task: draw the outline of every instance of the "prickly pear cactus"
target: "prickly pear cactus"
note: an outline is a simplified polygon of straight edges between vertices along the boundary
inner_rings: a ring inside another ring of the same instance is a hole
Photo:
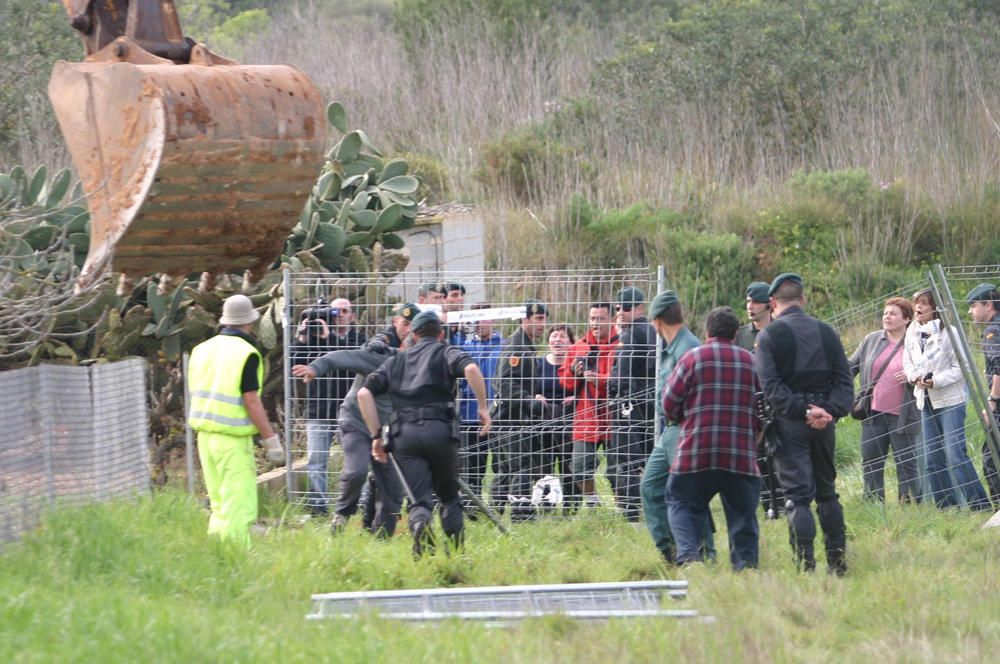
[[[332,126],[345,135],[328,152],[326,162],[301,213],[299,221],[286,241],[284,253],[289,256],[293,267],[309,269],[310,258],[314,258],[324,267],[332,272],[360,271],[355,246],[369,259],[364,269],[371,269],[370,258],[376,243],[389,250],[402,249],[404,242],[397,232],[414,226],[418,204],[414,197],[421,182],[408,172],[410,167],[403,158],[384,162],[382,153],[361,130],[347,131],[346,114],[341,104],[334,102],[327,107],[327,117]]]

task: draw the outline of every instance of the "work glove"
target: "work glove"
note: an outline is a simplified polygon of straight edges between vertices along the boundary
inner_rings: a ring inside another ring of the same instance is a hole
[[[265,449],[265,455],[267,460],[272,467],[281,466],[285,464],[286,457],[284,449],[277,434],[274,434],[260,442]]]
[[[541,419],[545,417],[546,411],[545,404],[538,400],[531,400],[529,407],[530,416],[534,419]]]

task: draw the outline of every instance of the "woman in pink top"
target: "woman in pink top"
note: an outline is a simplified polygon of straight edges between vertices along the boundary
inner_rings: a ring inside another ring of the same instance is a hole
[[[884,469],[890,447],[896,465],[899,501],[904,502],[919,502],[922,495],[918,474],[917,443],[920,432],[920,418],[914,401],[913,388],[908,382],[903,367],[903,342],[907,327],[913,318],[913,306],[906,298],[894,297],[885,303],[882,319],[882,329],[867,335],[850,358],[850,365],[854,374],[860,374],[860,390],[864,389],[878,376],[874,386],[871,406],[872,416],[862,422],[861,448],[865,498],[885,501]]]

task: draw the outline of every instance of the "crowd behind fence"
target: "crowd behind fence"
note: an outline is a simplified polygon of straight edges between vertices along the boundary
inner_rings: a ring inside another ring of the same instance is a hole
[[[38,523],[41,513],[47,508],[148,493],[150,485],[145,360],[137,358],[120,362],[83,367],[75,366],[45,365],[0,373],[0,391],[4,396],[1,407],[4,430],[0,438],[0,543],[15,540]]]
[[[612,302],[619,290],[630,285],[642,291],[647,302],[663,287],[655,269],[624,270],[547,272],[439,273],[419,275],[391,283],[374,275],[295,274],[288,281],[285,306],[287,322],[293,330],[319,298],[346,297],[351,300],[358,337],[369,337],[388,324],[393,303],[418,301],[418,288],[425,283],[463,284],[467,290],[485,294],[481,303],[504,309],[519,306],[533,298],[546,304],[548,316],[544,334],[537,342],[539,363],[552,360],[549,331],[564,324],[577,341],[587,333],[590,306],[597,302]],[[551,488],[558,486],[564,499],[582,502],[578,479],[570,472],[573,438],[579,438],[580,421],[571,403],[565,408],[546,407],[542,416],[525,415],[494,422],[494,431],[486,441],[475,436],[477,424],[467,419],[462,424],[463,479],[479,494],[503,504],[508,497],[544,504]],[[963,331],[968,345],[956,346],[961,357],[972,415],[965,418],[961,428],[973,459],[979,460],[979,445],[989,434],[976,406],[983,402],[981,327],[974,326],[966,313],[965,291],[983,281],[1000,280],[1000,266],[946,268],[922,280],[915,281],[869,301],[856,303],[829,320],[841,336],[849,358],[866,334],[880,329],[884,303],[892,296],[910,299],[917,291],[934,285],[941,319]],[[945,473],[954,485],[967,489],[953,467],[927,468],[927,447],[945,442],[933,438],[925,440],[919,419],[890,433],[901,434],[905,428],[913,440],[913,446],[896,449],[862,465],[867,480],[872,472],[894,477],[892,466],[917,469],[915,497],[929,496],[937,473]],[[640,468],[649,452],[645,447],[630,449],[628,458],[617,458],[605,443],[596,477],[602,500],[622,507],[619,468]],[[304,451],[310,396],[297,381],[289,379],[286,392],[290,449]],[[352,371],[329,376],[329,434],[336,439],[338,404],[356,377]],[[622,423],[621,403],[603,396],[604,415],[610,427],[605,442]],[[331,507],[337,495],[339,467],[334,462],[322,468]],[[305,502],[316,485],[305,480],[289,482],[291,500]],[[517,319],[495,320],[490,331],[505,341],[519,328]],[[512,469],[503,467],[504,450],[519,450],[523,461],[512,470],[520,477],[505,477]],[[487,376],[495,402],[504,389],[494,361]],[[287,371],[303,347],[288,333]],[[655,400],[652,386],[632,396],[636,402]],[[309,342],[306,349],[318,355],[330,349],[317,342]],[[649,412],[650,430],[643,434],[652,445],[654,418]],[[478,331],[474,324],[467,324],[465,341]],[[977,473],[975,480],[966,477],[965,483],[983,482],[984,473]],[[743,316],[741,301],[730,304]],[[466,310],[478,303],[466,300],[461,307]],[[861,423],[863,429],[874,425],[870,420]],[[890,499],[899,495],[889,486]],[[972,373],[979,372],[979,384]]]

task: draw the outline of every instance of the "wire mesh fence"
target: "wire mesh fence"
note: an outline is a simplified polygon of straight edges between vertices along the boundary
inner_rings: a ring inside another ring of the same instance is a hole
[[[462,429],[462,476],[475,492],[499,507],[533,514],[601,503],[637,517],[639,478],[655,434],[654,388],[650,373],[636,375],[620,343],[621,319],[613,298],[623,287],[637,287],[647,301],[660,289],[655,270],[625,269],[547,272],[435,273],[390,279],[371,275],[292,274],[286,288],[285,317],[297,334],[288,336],[287,365],[308,362],[337,348],[356,349],[367,339],[392,326],[392,306],[406,301],[449,314],[448,341],[466,349],[481,366],[489,384],[493,431],[485,440],[478,436],[473,396],[461,380],[455,388]],[[962,408],[952,408],[943,422],[935,404],[925,412],[916,406],[910,378],[902,375],[904,358],[911,373],[925,359],[907,351],[904,337],[895,357],[889,356],[896,345],[884,342],[876,355],[863,343],[868,336],[885,336],[883,316],[887,300],[903,298],[906,323],[914,319],[913,294],[932,285],[930,275],[868,301],[854,304],[828,320],[840,334],[854,370],[869,382],[890,359],[893,367],[883,378],[905,392],[904,403],[871,414],[859,426],[865,497],[883,499],[888,479],[890,497],[986,508],[983,478],[971,465],[985,447],[984,422],[972,405],[977,388],[967,374],[959,375]],[[330,444],[364,424],[341,410],[345,398],[360,385],[365,372],[346,360],[344,365],[307,387],[290,379],[286,389],[289,443],[308,457],[307,468],[297,471],[302,481],[291,481],[291,498],[319,511],[336,510],[346,515],[365,507],[368,437],[361,427],[356,463],[341,455],[328,464]],[[975,326],[965,314],[964,293],[983,281],[1000,281],[1000,266],[945,267],[939,276],[950,295],[935,308],[941,318],[967,332],[968,356],[970,365],[983,369],[982,325]],[[546,317],[536,330],[526,323],[524,305],[529,299],[544,303]],[[612,385],[616,374],[629,384],[620,394]],[[883,407],[887,396],[882,388],[875,405]],[[592,305],[608,302],[613,306],[594,312]],[[443,285],[442,294],[421,286]],[[341,298],[336,313],[325,310]],[[946,336],[948,325],[938,328],[939,338]],[[640,352],[657,355],[649,346]],[[581,374],[592,371],[590,382]]]
[[[4,393],[3,408],[4,433],[0,437],[0,542],[13,541],[36,525],[43,510],[56,505],[70,505],[148,492],[149,488],[145,377],[146,363],[139,358],[121,362],[83,367],[48,365],[0,373],[0,392]]]
[[[988,440],[995,425],[981,415],[985,402],[985,381],[978,381],[984,369],[983,323],[975,323],[967,312],[966,292],[980,283],[1000,280],[1000,266],[955,266],[929,271],[927,278],[905,285],[878,298],[852,306],[829,321],[838,329],[855,372],[859,374],[858,393],[870,387],[873,395],[867,417],[860,422],[860,441],[864,496],[884,500],[887,492],[904,502],[926,500],[943,507],[956,506],[985,510],[1000,506],[1000,484],[988,465]],[[886,477],[896,477],[895,492],[886,488]],[[982,459],[981,472],[974,467],[976,459]],[[891,455],[894,473],[886,472]]]
[[[636,288],[643,305],[658,292],[656,269],[613,269],[546,272],[523,271],[402,275],[391,280],[378,275],[291,274],[286,286],[285,318],[290,330],[286,350],[287,366],[311,362],[336,349],[356,349],[381,331],[390,339],[406,336],[405,325],[393,330],[392,306],[407,302],[436,309],[447,316],[447,341],[468,351],[486,376],[494,431],[481,439],[474,396],[463,379],[456,384],[457,412],[461,420],[460,473],[472,490],[499,506],[549,506],[555,508],[571,498],[581,503],[612,502],[638,515],[638,474],[653,444],[653,409],[656,342],[650,326],[643,348],[622,350],[619,334],[622,318],[640,317],[642,306],[616,305],[615,296],[626,287]],[[286,392],[287,434],[291,448],[305,451],[308,463],[289,484],[292,498],[318,511],[335,509],[346,516],[356,511],[369,461],[369,438],[351,396],[369,369],[379,366],[383,355],[367,364],[349,353],[337,353],[335,369],[307,385],[289,379]],[[328,450],[334,437],[340,440],[342,457],[330,465]],[[614,431],[630,430],[627,449],[615,447]],[[641,366],[643,375],[635,375],[631,366]],[[463,296],[477,292],[475,301]],[[638,361],[625,363],[632,353]]]

